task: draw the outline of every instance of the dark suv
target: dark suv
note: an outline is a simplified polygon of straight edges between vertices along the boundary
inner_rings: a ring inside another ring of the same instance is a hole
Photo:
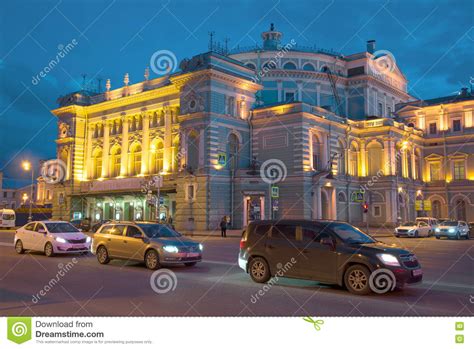
[[[324,283],[345,286],[351,292],[357,294],[367,294],[371,292],[383,293],[410,283],[420,282],[422,278],[422,270],[414,254],[406,250],[391,247],[370,237],[355,227],[345,222],[329,221],[281,220],[279,221],[260,221],[251,223],[244,232],[240,243],[239,266],[248,273],[255,282],[264,283],[274,276],[315,280]]]

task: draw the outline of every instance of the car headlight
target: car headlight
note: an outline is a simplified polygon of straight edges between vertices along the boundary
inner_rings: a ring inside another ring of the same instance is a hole
[[[169,246],[164,246],[163,248],[166,252],[173,253],[178,253],[179,251],[177,247],[176,246],[168,245]]]
[[[442,230],[439,228],[435,228],[435,232],[439,232],[438,233]]]
[[[61,237],[56,237],[55,240],[60,243],[65,243],[67,242],[66,239],[65,239]]]
[[[203,245],[201,244],[199,244],[199,248],[202,252],[203,248]]]
[[[88,236],[86,239],[87,244],[88,243],[92,241],[92,238]]]
[[[385,264],[385,265],[394,266],[400,266],[400,264],[398,260],[394,255],[388,254],[377,254],[377,256],[381,262]]]
[[[450,233],[455,233],[456,229],[455,228],[451,228],[447,231]]]

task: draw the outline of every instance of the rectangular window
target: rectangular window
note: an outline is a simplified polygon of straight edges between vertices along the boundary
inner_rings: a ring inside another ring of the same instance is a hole
[[[295,100],[295,93],[293,92],[286,92],[285,95],[285,102],[294,102]]]
[[[391,107],[387,107],[387,116],[390,117],[392,112]]]
[[[452,125],[452,131],[455,132],[460,132],[461,130],[461,120],[457,119],[459,120],[453,120]]]
[[[194,199],[194,185],[188,185],[187,196],[188,201],[193,201]]]
[[[466,178],[465,175],[465,161],[463,160],[455,160],[454,162],[453,175],[455,180],[462,180]]]
[[[7,191],[3,192],[3,197],[6,198],[7,198],[7,192],[5,192]]]
[[[381,116],[382,118],[383,114],[383,107],[382,103],[379,102],[378,105],[378,116]]]
[[[381,215],[381,206],[377,205],[374,205],[373,208],[373,216],[376,217],[380,217]]]
[[[441,164],[438,162],[434,163],[431,163],[430,166],[430,175],[431,181],[441,180]]]
[[[429,134],[436,134],[437,132],[437,127],[436,123],[430,123],[429,126]]]

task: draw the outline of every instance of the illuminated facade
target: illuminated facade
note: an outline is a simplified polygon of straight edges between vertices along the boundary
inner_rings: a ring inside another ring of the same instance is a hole
[[[58,117],[57,154],[65,164],[63,181],[54,187],[53,218],[89,217],[93,220],[106,219],[138,219],[171,218],[178,229],[215,230],[223,216],[229,216],[233,228],[241,228],[251,220],[276,217],[341,219],[358,224],[389,225],[433,212],[416,206],[416,201],[433,196],[442,203],[460,200],[449,192],[457,181],[453,180],[441,190],[427,178],[427,167],[439,153],[436,148],[431,148],[421,116],[428,120],[432,112],[411,104],[406,89],[406,79],[396,66],[381,74],[372,65],[376,43],[368,42],[367,52],[346,56],[327,51],[279,45],[282,34],[273,29],[262,34],[263,47],[222,54],[213,51],[182,61],[179,72],[151,80],[147,69],[144,82],[130,84],[127,73],[122,87],[113,90],[108,80],[106,93],[94,94],[82,91],[59,98],[60,107],[52,112]],[[162,177],[159,205],[146,195],[145,184],[158,174]],[[465,216],[474,220],[470,194],[465,194]],[[471,124],[463,120],[464,128],[472,127],[472,103],[465,102],[463,118],[471,114]],[[465,173],[470,176],[472,156],[472,149],[463,155],[466,160]],[[272,198],[272,181],[275,175],[282,177]],[[363,214],[361,202],[370,203],[368,215]],[[466,184],[472,192],[472,183],[467,176]],[[457,159],[460,155],[453,149],[452,155]],[[401,113],[394,118],[397,107]],[[456,164],[456,175],[461,171]]]

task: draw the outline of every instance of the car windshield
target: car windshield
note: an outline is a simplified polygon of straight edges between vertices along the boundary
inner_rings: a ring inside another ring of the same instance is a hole
[[[456,221],[447,221],[443,222],[443,225],[448,226],[457,226],[458,224],[458,222]]]
[[[80,231],[75,227],[72,224],[63,222],[58,222],[60,223],[45,223],[45,224],[47,228],[50,233],[76,233]]]
[[[351,244],[356,244],[375,243],[376,241],[367,235],[357,228],[349,224],[343,223],[330,223],[329,227],[333,230],[335,234],[345,242]]]
[[[15,218],[16,217],[12,214],[10,214],[4,213],[2,217],[4,217],[1,219],[6,220],[14,220]]]
[[[401,225],[403,226],[413,226],[418,225],[414,222],[406,222]]]
[[[179,237],[182,235],[165,225],[157,224],[137,224],[144,232],[146,236],[150,238],[171,237]]]

